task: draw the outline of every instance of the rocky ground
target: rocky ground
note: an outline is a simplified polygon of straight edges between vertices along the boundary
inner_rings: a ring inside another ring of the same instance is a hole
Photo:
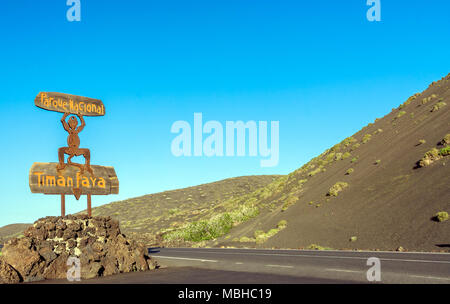
[[[64,217],[48,217],[40,219],[24,231],[24,237],[13,238],[4,245],[0,259],[0,283],[10,283],[29,282],[48,279],[66,278],[68,269],[67,262],[70,257],[75,257],[79,259],[81,264],[81,278],[86,279],[122,273],[137,271],[143,271],[156,268],[156,264],[148,255],[147,249],[144,245],[128,239],[120,230],[118,221],[114,220],[109,217],[89,217],[85,215],[71,215]]]

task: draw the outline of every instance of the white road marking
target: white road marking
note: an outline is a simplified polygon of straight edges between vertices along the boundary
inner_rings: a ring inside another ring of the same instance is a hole
[[[294,268],[293,266],[285,265],[264,265],[267,267],[271,267],[286,268]]]
[[[429,279],[442,280],[446,280],[450,281],[450,278],[444,278],[440,277],[428,276],[412,275],[409,276],[412,277],[425,279]]]
[[[326,271],[344,272],[353,273],[361,273],[361,271],[350,270],[342,269],[326,269]]]
[[[234,253],[230,252],[215,252],[201,251],[197,251],[197,253],[215,254],[242,255],[248,255],[271,256],[279,256],[296,257],[319,258],[345,259],[352,259],[367,260],[369,257],[356,257],[342,256],[320,255],[304,255],[280,254],[272,253],[274,254],[266,253],[256,253],[252,252],[250,253],[238,252]],[[426,260],[404,259],[380,258],[380,260],[385,261],[411,262],[420,263],[433,263],[450,264],[450,261],[440,261]],[[192,253],[192,251],[184,250],[171,250],[171,252],[185,252]]]
[[[195,261],[208,262],[212,262],[214,263],[219,261],[215,260],[211,260],[201,259],[189,258],[175,257],[163,256],[157,255],[152,257],[157,258],[163,258],[170,259],[187,260]]]

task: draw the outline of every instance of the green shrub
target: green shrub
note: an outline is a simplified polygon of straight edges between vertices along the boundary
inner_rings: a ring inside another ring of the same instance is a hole
[[[446,156],[450,155],[450,145],[446,147],[439,150],[436,148],[431,149],[430,151],[426,152],[423,158],[419,161],[419,165],[420,167],[424,167],[431,164],[431,163],[440,159],[445,156]]]
[[[427,143],[426,142],[426,140],[423,139],[419,140],[418,146],[419,145]]]
[[[287,222],[286,220],[282,220],[277,224],[277,228],[279,229],[283,229],[287,226]]]
[[[172,209],[170,209],[169,212],[170,215],[173,215],[179,212],[180,211],[176,208]]]
[[[352,137],[349,137],[345,139],[344,138],[343,142],[342,142],[345,147],[347,147],[351,144],[357,142],[357,140],[356,139]]]
[[[340,150],[341,148],[341,143],[337,144],[330,149],[331,152],[336,152]]]
[[[357,241],[357,237],[356,236],[352,236],[351,238],[350,236],[350,242],[354,242]]]
[[[446,134],[441,143],[444,145],[450,145],[450,134]]]
[[[312,171],[307,174],[312,177],[318,173],[322,171],[322,166],[319,166],[319,167]]]
[[[214,239],[228,233],[235,223],[241,223],[249,219],[258,215],[259,211],[258,207],[250,206],[244,204],[232,211],[219,214],[208,220],[197,221],[188,224],[184,227],[170,232],[164,235],[164,239],[168,240],[181,239],[196,242]]]
[[[407,113],[404,111],[400,111],[397,115],[396,117],[397,119],[401,117]]]
[[[354,169],[353,168],[349,168],[346,172],[346,173],[344,174],[349,175],[354,172]]]
[[[260,230],[256,230],[254,233],[255,240],[256,238],[257,240],[259,236],[260,237],[265,234],[264,231]]]
[[[328,162],[328,161],[321,159],[320,158],[317,162],[318,165],[320,166],[324,166],[329,163]]]
[[[251,238],[244,236],[242,236],[239,240],[239,242],[254,242],[255,240]]]
[[[249,239],[252,241],[256,241],[256,243],[261,244],[268,240],[270,238],[277,234],[278,232],[282,230],[287,226],[287,222],[285,221],[280,221],[279,225],[278,223],[278,228],[276,228],[270,229],[266,234],[264,231],[260,230],[255,231],[254,235],[255,237],[255,239]]]
[[[447,212],[443,211],[436,213],[434,217],[438,222],[443,222],[448,220],[449,218],[449,214]]]
[[[435,98],[437,98],[437,95],[435,94],[433,94],[427,98],[423,98],[422,103],[423,104],[425,104],[431,101]]]
[[[307,249],[314,250],[332,250],[331,248],[327,247],[320,246],[316,244],[312,244],[308,246],[307,245]]]
[[[296,203],[299,199],[297,196],[291,195],[286,199],[286,201],[283,205],[281,210],[284,211],[285,211],[291,206]]]
[[[302,179],[298,181],[298,185],[301,186],[309,180],[306,179]]]
[[[450,155],[450,146],[446,146],[448,147],[443,148],[440,150],[440,154],[441,156],[445,156]]]
[[[355,163],[358,159],[355,157],[351,159],[351,163]]]
[[[268,238],[269,238],[277,234],[280,230],[281,229],[277,229],[273,228],[275,229],[271,229],[266,233],[268,234],[266,234]]]
[[[344,182],[338,182],[330,188],[327,194],[329,196],[338,196],[338,193],[342,191],[346,188],[348,187],[348,183]]]
[[[326,157],[326,161],[329,162],[333,161],[335,157],[335,152],[333,152],[329,153]]]
[[[368,142],[368,140],[369,142],[372,136],[371,134],[368,134],[364,135],[364,136],[362,140],[363,145],[364,144]]]
[[[384,130],[380,128],[376,130],[376,132],[375,130],[373,134],[375,135],[379,133],[382,133],[383,131]]]
[[[353,145],[351,149],[351,151],[353,151],[360,147],[360,145],[361,144],[357,143]]]
[[[444,102],[438,102],[436,105],[435,104],[431,110],[431,112],[434,112],[439,110],[445,106],[448,105]]]
[[[380,164],[381,160],[376,160],[375,163],[376,165]]]
[[[342,156],[342,158],[343,160],[349,158],[351,155],[351,153],[347,152],[345,152]]]

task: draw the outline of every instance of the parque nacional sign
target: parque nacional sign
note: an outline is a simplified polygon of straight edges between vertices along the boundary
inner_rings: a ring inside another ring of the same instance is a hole
[[[101,195],[118,194],[119,190],[119,182],[113,167],[98,166],[90,164],[90,150],[85,148],[80,148],[80,140],[78,134],[85,128],[85,122],[83,116],[101,116],[105,115],[105,108],[101,100],[61,93],[49,92],[40,92],[35,99],[35,105],[46,110],[64,113],[61,122],[64,129],[68,132],[67,147],[62,147],[58,149],[58,163],[43,163],[37,162],[32,165],[29,175],[29,185],[32,193],[52,194],[61,196],[61,216],[65,216],[65,195],[74,195],[77,200],[83,195],[87,195],[87,207],[88,215],[91,216],[91,195]],[[72,158],[76,156],[82,156],[86,159],[84,165],[72,162]],[[78,118],[81,123],[78,127]],[[67,162],[64,161],[67,154]],[[73,115],[66,120],[69,115]]]
[[[76,114],[80,114],[84,116],[105,116],[105,109],[103,104],[101,100],[67,94],[51,92],[40,92],[35,99],[35,105],[46,110],[54,111],[64,113]]]

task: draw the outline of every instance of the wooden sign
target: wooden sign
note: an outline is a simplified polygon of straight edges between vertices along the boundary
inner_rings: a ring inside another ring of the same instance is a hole
[[[101,116],[105,115],[105,108],[101,100],[85,97],[68,94],[52,92],[40,92],[35,99],[35,104],[36,106],[46,110],[59,112],[63,113],[78,114],[85,116]]]
[[[59,163],[34,163],[29,174],[29,185],[32,193],[52,194],[61,196],[61,216],[65,216],[65,195],[74,195],[77,200],[83,195],[87,195],[87,208],[88,216],[91,217],[91,195],[101,195],[118,194],[119,190],[119,182],[113,167],[108,167],[92,165],[90,163],[91,154],[89,149],[85,148],[80,148],[80,142],[79,133],[85,128],[85,121],[82,116],[101,116],[105,115],[105,108],[101,100],[68,94],[52,92],[40,92],[35,99],[35,105],[40,108],[51,111],[65,113],[61,119],[64,130],[68,132],[67,147],[62,147],[58,149],[58,157]],[[76,156],[83,156],[85,160],[85,165],[72,162],[71,159]],[[65,156],[69,156],[65,164]],[[79,126],[78,118],[81,123]]]
[[[93,175],[86,171],[82,175],[78,168],[73,166],[69,166],[62,170],[57,170],[58,163],[42,163],[36,162],[31,167],[29,175],[29,185],[32,193],[55,194],[73,194],[78,191],[77,195],[106,195],[119,193],[119,184],[117,176],[113,167],[108,167],[91,165]]]

